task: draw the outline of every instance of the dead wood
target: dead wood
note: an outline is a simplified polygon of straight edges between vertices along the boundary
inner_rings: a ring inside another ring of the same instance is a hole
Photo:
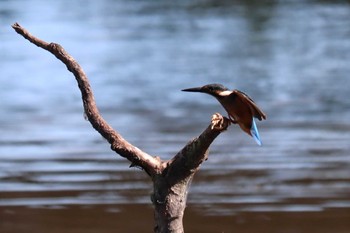
[[[64,50],[62,46],[56,43],[48,43],[32,35],[24,28],[17,23],[12,25],[16,32],[37,46],[52,53],[58,59],[65,64],[68,70],[73,73],[80,89],[85,114],[94,129],[100,133],[111,145],[111,149],[131,162],[131,166],[137,166],[141,168],[152,178],[153,186],[152,202],[155,208],[155,232],[175,232],[177,233],[184,232],[182,221],[186,204],[188,189],[193,176],[203,162],[207,159],[208,153],[208,148],[215,138],[230,125],[230,120],[218,114],[214,114],[210,124],[201,135],[191,141],[169,161],[164,161],[157,157],[150,155],[131,144],[127,141],[103,119],[96,105],[93,93],[86,74],[76,60]]]

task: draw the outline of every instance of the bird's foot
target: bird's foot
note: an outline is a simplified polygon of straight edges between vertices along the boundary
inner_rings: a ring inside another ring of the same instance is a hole
[[[218,113],[216,113],[212,116],[211,123],[211,129],[219,130],[222,131],[226,130],[229,125],[231,124],[231,120],[225,117],[224,117]]]
[[[229,119],[231,123],[236,124],[239,122],[237,121],[229,115],[229,118],[227,119]]]

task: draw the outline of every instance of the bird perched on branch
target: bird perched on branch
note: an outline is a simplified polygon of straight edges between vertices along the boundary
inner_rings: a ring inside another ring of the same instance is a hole
[[[205,86],[185,89],[181,91],[192,92],[199,92],[208,94],[216,98],[221,104],[227,112],[230,119],[232,123],[239,125],[242,130],[254,138],[258,145],[262,144],[260,137],[254,118],[256,118],[261,121],[261,120],[266,119],[266,115],[264,113],[248,95],[238,90],[230,90],[224,86],[220,84],[209,84]]]

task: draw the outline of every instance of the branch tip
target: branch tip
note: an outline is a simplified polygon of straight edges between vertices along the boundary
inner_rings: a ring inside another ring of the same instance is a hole
[[[218,113],[216,113],[212,116],[211,123],[211,129],[213,130],[222,131],[227,130],[228,126],[231,124],[230,120],[225,117],[224,117]]]

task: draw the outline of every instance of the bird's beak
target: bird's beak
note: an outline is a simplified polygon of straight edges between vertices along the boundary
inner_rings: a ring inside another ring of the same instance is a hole
[[[184,89],[181,91],[190,92],[203,92],[203,89],[200,87],[197,87],[193,88]]]

